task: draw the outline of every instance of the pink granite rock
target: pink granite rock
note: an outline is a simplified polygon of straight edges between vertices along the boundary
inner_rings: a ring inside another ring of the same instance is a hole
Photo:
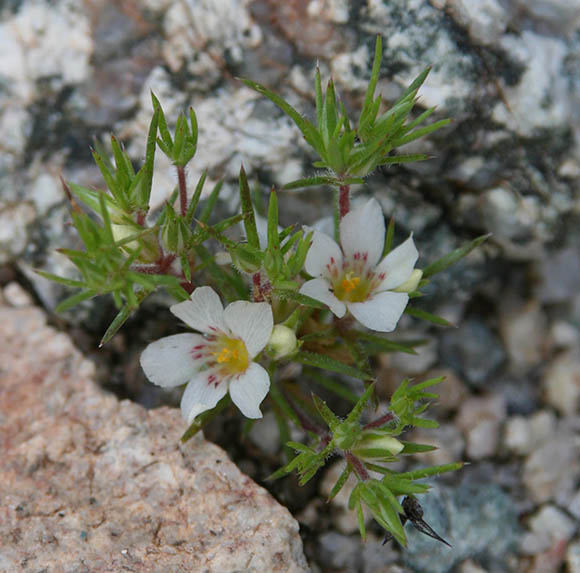
[[[178,411],[167,408],[148,411],[130,401],[120,401],[95,386],[93,364],[82,357],[68,337],[47,326],[43,312],[34,307],[14,308],[0,305],[0,565],[0,571],[94,572],[245,571],[307,571],[296,520],[265,491],[240,472],[221,449],[199,437],[182,446],[178,440],[185,427]]]

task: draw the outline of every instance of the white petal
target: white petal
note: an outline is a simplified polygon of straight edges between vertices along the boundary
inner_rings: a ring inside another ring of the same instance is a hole
[[[410,279],[416,262],[418,258],[418,252],[411,235],[408,239],[389,253],[379,264],[374,270],[377,275],[384,273],[385,277],[376,290],[381,291],[393,289],[403,284]]]
[[[273,327],[273,318],[271,306],[265,302],[253,303],[245,301],[237,301],[230,304],[224,311],[224,320],[231,333],[243,340],[246,346],[247,351],[252,358],[258,354],[266,345],[271,335]]]
[[[331,265],[334,260],[339,269],[341,269],[343,257],[339,246],[332,238],[325,234],[315,230],[313,232],[312,243],[305,259],[305,271],[312,276],[317,277],[321,276],[325,277],[329,276],[329,271],[327,265]],[[312,230],[306,227],[304,229],[305,235]]]
[[[197,360],[192,357],[196,353],[192,351],[194,346],[205,342],[201,335],[190,333],[184,333],[163,338],[148,345],[141,355],[140,360],[141,366],[149,380],[155,384],[164,387],[172,387],[187,383],[203,364],[203,360]]]
[[[330,309],[338,318],[342,318],[346,311],[346,307],[344,303],[338,299],[336,297],[330,289],[330,285],[326,280],[319,278],[305,282],[300,289],[300,293],[311,297],[327,305]]]
[[[190,300],[179,303],[170,307],[171,312],[192,328],[208,334],[215,334],[216,329],[219,331],[225,331],[225,324],[223,318],[223,307],[220,299],[216,292],[210,287],[205,286],[195,289],[191,296]]]
[[[352,315],[363,325],[372,330],[383,332],[390,332],[394,330],[408,302],[409,296],[405,293],[397,293],[388,291],[378,293],[366,301],[358,303],[347,302],[348,308]]]
[[[196,416],[205,411],[213,408],[227,392],[228,385],[226,380],[219,380],[216,384],[212,379],[211,383],[208,379],[212,375],[210,370],[206,370],[196,375],[189,383],[183,395],[181,402],[181,409],[183,417],[189,425],[191,424]]]
[[[345,256],[350,258],[356,253],[367,254],[367,260],[370,265],[374,266],[379,260],[384,248],[385,234],[385,224],[382,209],[377,200],[372,198],[365,204],[347,213],[340,222],[340,237],[342,249]]]
[[[261,418],[262,416],[259,406],[267,394],[270,386],[270,380],[268,374],[264,368],[258,364],[253,362],[244,373],[230,382],[229,392],[233,402],[239,408],[243,415],[249,418]]]

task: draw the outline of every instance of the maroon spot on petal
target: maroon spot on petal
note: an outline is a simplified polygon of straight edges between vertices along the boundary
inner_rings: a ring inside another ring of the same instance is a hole
[[[384,274],[386,273],[380,273],[379,276],[379,278],[381,281],[384,280],[386,275]]]
[[[363,255],[363,260],[366,261],[367,261],[368,257],[368,253],[366,251]]]

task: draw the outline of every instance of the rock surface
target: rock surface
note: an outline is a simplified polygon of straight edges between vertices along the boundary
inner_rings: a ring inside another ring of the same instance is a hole
[[[95,386],[93,364],[82,357],[67,336],[47,326],[44,314],[34,307],[18,307],[0,306],[0,357],[2,384],[0,388],[0,501],[0,570],[10,573],[20,571],[114,572],[123,570],[141,572],[190,571],[307,571],[296,520],[267,493],[241,473],[221,449],[199,436],[183,446],[178,442],[184,426],[178,411],[169,408],[147,411],[132,402],[120,401]]]

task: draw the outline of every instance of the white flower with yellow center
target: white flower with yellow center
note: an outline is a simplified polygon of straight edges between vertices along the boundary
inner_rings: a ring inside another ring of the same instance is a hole
[[[204,286],[196,289],[188,300],[170,307],[171,312],[192,328],[204,334],[187,333],[170,336],[149,344],[141,356],[141,365],[148,379],[161,387],[171,387],[188,383],[181,401],[182,414],[188,424],[199,414],[216,406],[219,400],[229,391],[232,401],[247,418],[262,418],[259,406],[269,390],[270,380],[267,371],[253,360],[266,346],[273,330],[273,317],[271,307],[266,303],[253,303],[245,301],[237,301],[230,304],[224,309],[218,295],[212,288]]]
[[[411,236],[381,260],[385,240],[385,225],[382,210],[376,199],[372,198],[365,204],[346,214],[340,222],[340,247],[332,238],[318,231],[314,231],[312,243],[305,261],[305,270],[312,276],[317,277],[303,284],[299,292],[326,304],[337,317],[342,318],[348,310],[361,324],[374,331],[389,332],[394,330],[409,300],[408,293],[416,288],[422,275],[422,271],[413,269],[419,255]]]

